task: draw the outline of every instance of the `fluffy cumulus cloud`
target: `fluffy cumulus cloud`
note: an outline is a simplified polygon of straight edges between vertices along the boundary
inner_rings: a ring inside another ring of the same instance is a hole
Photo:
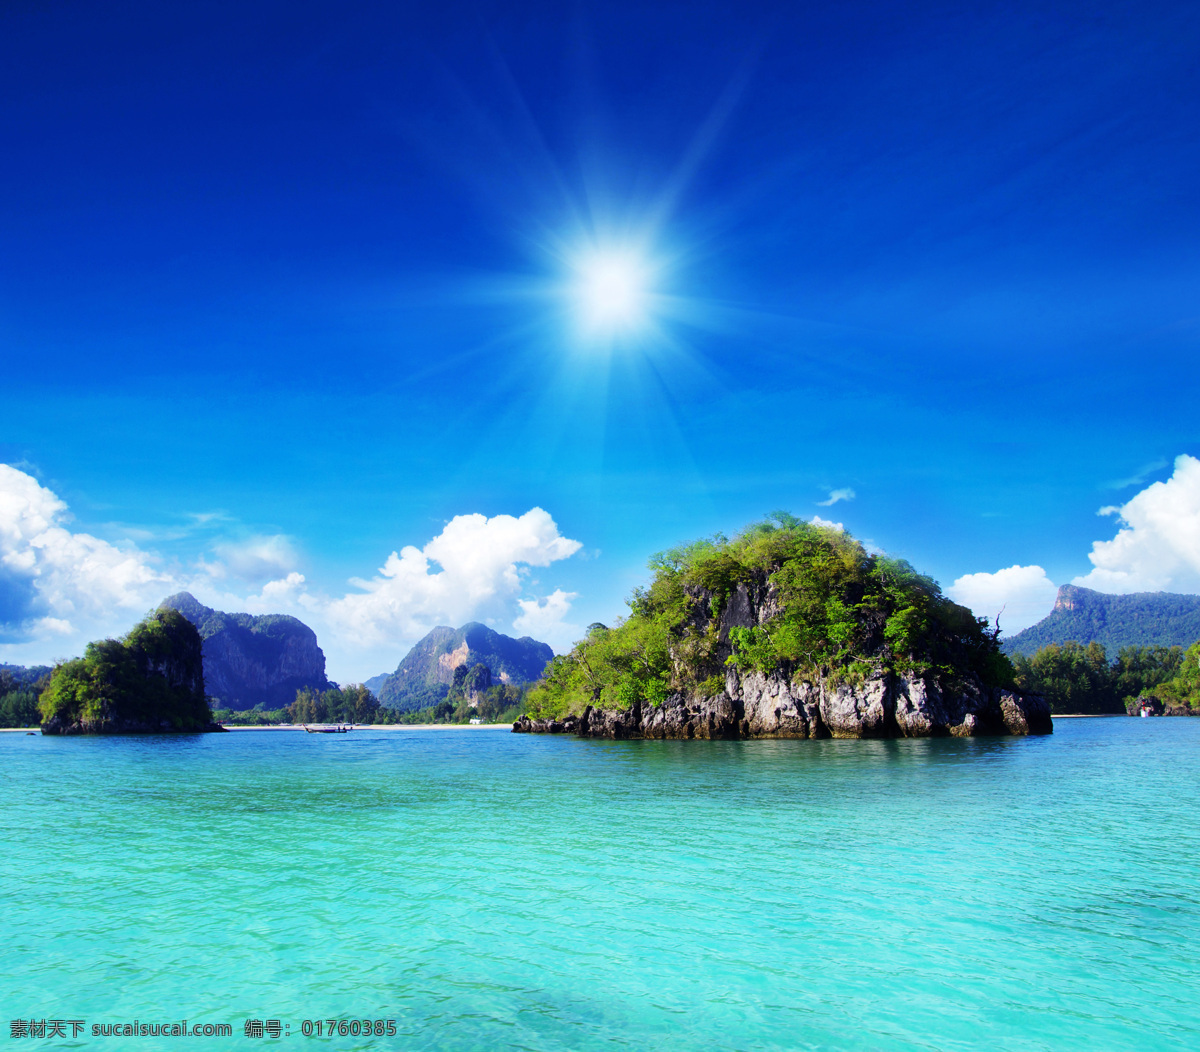
[[[833,529],[839,531],[844,531],[844,524],[840,522],[836,522],[825,519],[818,515],[814,515],[810,521],[817,526]]]
[[[1173,474],[1168,480],[1150,485],[1122,506],[1101,509],[1101,514],[1116,516],[1120,524],[1116,536],[1110,540],[1094,542],[1089,558],[1095,568],[1086,575],[1076,578],[1073,583],[1111,593],[1149,591],[1200,592],[1200,459],[1182,454],[1175,461]]]
[[[355,579],[350,582],[361,590],[331,602],[327,613],[331,623],[367,648],[400,639],[411,639],[437,624],[458,625],[469,619],[501,616],[526,589],[525,576],[528,567],[546,567],[579,551],[581,543],[562,536],[552,517],[541,508],[534,508],[519,517],[500,515],[489,518],[480,514],[458,516],[421,549],[409,546],[391,554],[376,576],[368,580]],[[566,596],[556,601],[557,607],[570,600]]]
[[[522,635],[528,635],[548,643],[556,649],[565,649],[582,634],[579,626],[566,621],[573,600],[578,597],[578,593],[564,592],[559,588],[544,598],[520,599],[516,602],[522,613],[513,621],[513,629]]]
[[[207,605],[234,612],[295,614],[316,630],[335,678],[360,678],[395,666],[407,648],[434,625],[483,620],[497,628],[532,635],[560,648],[570,645],[579,629],[568,621],[575,592],[539,588],[531,573],[578,553],[581,543],[561,535],[551,515],[537,507],[519,516],[459,515],[421,549],[410,545],[392,553],[372,579],[353,579],[350,594],[329,596],[310,589],[292,543],[282,535],[254,535],[212,545],[215,561],[198,560],[192,567],[165,566],[160,558],[129,543],[117,545],[72,528],[67,506],[54,492],[17,468],[0,464],[0,658],[29,665],[80,652],[88,640],[122,633],[168,594],[186,589]]]
[[[1047,576],[1043,567],[1015,565],[992,573],[981,572],[958,577],[947,590],[947,594],[956,602],[968,607],[978,616],[994,620],[998,615],[1004,634],[1012,634],[1035,623],[1050,614],[1058,588]]]
[[[66,505],[54,492],[23,471],[0,463],[0,642],[13,643],[42,639],[68,644],[80,633],[98,627],[106,628],[114,618],[126,622],[155,603],[172,583],[172,578],[158,567],[153,556],[132,546],[118,547],[85,532],[72,532]]]

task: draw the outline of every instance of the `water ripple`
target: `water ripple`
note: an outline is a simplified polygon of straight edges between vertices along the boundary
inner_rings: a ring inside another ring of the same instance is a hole
[[[4,983],[10,1018],[177,1019],[233,1023],[235,1036],[200,1046],[260,1048],[264,1042],[240,1037],[245,1018],[313,1019],[395,1018],[395,1038],[336,1038],[337,1049],[1046,1049],[1188,1049],[1200,1046],[1200,969],[1191,950],[1200,935],[1200,830],[1191,813],[1200,778],[1200,720],[1061,721],[1053,738],[876,742],[597,742],[473,732],[390,731],[331,738],[268,732],[173,738],[61,739],[0,735]]]

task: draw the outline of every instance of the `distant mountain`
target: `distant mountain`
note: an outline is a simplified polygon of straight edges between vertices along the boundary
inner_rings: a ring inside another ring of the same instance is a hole
[[[1103,645],[1111,658],[1121,647],[1158,645],[1186,647],[1200,640],[1200,596],[1160,592],[1113,595],[1065,584],[1059,590],[1052,612],[1041,621],[1001,642],[1002,650],[1009,655],[1020,653],[1030,656],[1046,645],[1072,640],[1085,644],[1095,641]]]
[[[239,710],[249,709],[260,703],[269,710],[293,703],[297,690],[308,687],[321,692],[333,687],[325,674],[325,658],[313,630],[294,617],[286,615],[252,615],[245,613],[225,613],[202,605],[190,593],[185,592],[166,598],[160,606],[177,610],[197,628],[203,641],[203,672],[207,692],[219,706]]]
[[[410,711],[435,703],[446,696],[460,666],[486,665],[493,682],[521,683],[536,681],[554,654],[550,646],[529,637],[514,638],[498,633],[484,625],[472,622],[456,630],[445,626],[434,628],[410,650],[395,672],[374,689],[383,705],[403,711]],[[367,686],[378,681],[380,677],[374,677]]]
[[[380,690],[393,673],[381,673],[366,680],[364,684],[369,690],[377,696]]]
[[[27,666],[0,663],[0,674],[7,673],[15,687],[27,687],[31,686],[43,677],[48,675],[53,671],[52,667],[43,665]],[[0,682],[5,681],[4,677],[0,675]]]

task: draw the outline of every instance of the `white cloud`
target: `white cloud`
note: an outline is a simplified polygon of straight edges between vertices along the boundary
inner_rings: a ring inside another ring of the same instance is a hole
[[[840,522],[835,522],[825,519],[818,515],[814,515],[810,521],[814,525],[833,529],[839,531],[844,531],[844,524]]]
[[[267,582],[262,588],[260,600],[264,601],[288,599],[299,595],[306,580],[304,575],[293,571],[284,578]]]
[[[1057,593],[1057,587],[1047,576],[1043,567],[1015,565],[992,573],[981,572],[958,577],[946,591],[954,601],[969,608],[978,617],[985,617],[992,621],[1000,613],[1000,624],[1005,634],[1010,635],[1039,621],[1050,613]]]
[[[291,541],[283,535],[257,535],[240,540],[218,544],[214,550],[220,561],[216,564],[205,564],[205,570],[215,577],[223,577],[228,572],[248,582],[255,582],[283,577],[294,571],[299,561]]]
[[[457,516],[421,550],[411,545],[391,554],[376,576],[369,580],[354,579],[350,582],[362,590],[329,603],[328,617],[336,629],[362,646],[397,646],[401,640],[411,640],[438,623],[457,625],[508,606],[523,589],[520,567],[544,567],[572,555],[581,548],[580,542],[561,536],[551,515],[535,507],[521,516],[498,515],[491,518],[478,514]]]
[[[513,627],[517,632],[551,644],[556,649],[565,649],[578,639],[582,633],[578,625],[568,623],[564,620],[570,612],[571,602],[578,597],[578,593],[567,593],[557,588],[551,595],[543,598],[520,599],[516,602],[522,612],[513,622]]]
[[[31,476],[11,466],[0,465],[0,657],[27,665],[81,652],[88,640],[125,633],[139,617],[171,593],[189,590],[203,603],[227,611],[294,614],[315,629],[334,678],[360,678],[395,666],[410,645],[437,623],[459,625],[474,619],[508,624],[559,647],[569,646],[579,629],[565,621],[576,594],[556,589],[545,597],[530,597],[529,568],[547,567],[580,551],[580,542],[562,536],[550,514],[537,507],[520,516],[459,515],[421,549],[409,545],[393,553],[373,579],[352,581],[358,590],[337,598],[310,591],[291,541],[282,535],[257,535],[214,545],[217,562],[198,562],[192,570],[164,568],[157,556],[127,541],[115,545],[84,532],[71,532],[67,504]]]
[[[1087,574],[1074,579],[1074,584],[1112,593],[1153,591],[1200,592],[1200,460],[1187,454],[1175,459],[1174,473],[1170,479],[1150,485],[1121,506],[1101,508],[1101,514],[1117,515],[1121,525],[1114,539],[1094,542],[1089,558],[1095,568]]]
[[[122,548],[83,532],[70,532],[66,503],[31,476],[11,466],[0,464],[0,640],[11,642],[55,637],[59,643],[95,626],[106,626],[116,619],[128,621],[131,613],[140,614],[162,597],[173,579],[154,565],[153,557],[132,545]]]
[[[841,501],[849,501],[854,499],[856,495],[855,491],[850,488],[837,488],[829,491],[829,498],[823,501],[817,502],[817,506],[822,506],[829,507]]]

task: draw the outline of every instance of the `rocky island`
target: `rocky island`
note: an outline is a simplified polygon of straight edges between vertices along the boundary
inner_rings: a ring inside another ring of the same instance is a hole
[[[553,659],[513,732],[565,733],[604,738],[863,738],[1051,734],[1051,713],[1043,697],[1014,689],[1012,667],[986,622],[944,597],[935,581],[916,572],[907,562],[871,553],[844,531],[778,513],[731,539],[720,536],[662,553],[652,559],[653,582],[630,598],[630,616],[614,628],[595,624],[570,653]]]
[[[83,657],[56,665],[39,701],[44,735],[148,733],[189,733],[224,730],[214,722],[205,694],[201,638],[195,627],[175,609],[161,608],[133,628],[122,640],[110,639],[89,643]]]

